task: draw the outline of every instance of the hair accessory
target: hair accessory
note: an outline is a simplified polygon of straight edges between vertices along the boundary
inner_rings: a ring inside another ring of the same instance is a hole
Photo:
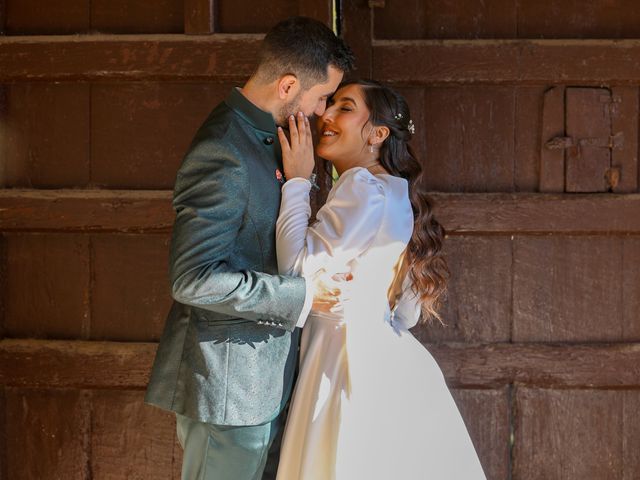
[[[397,120],[399,120],[403,118],[403,115],[400,113],[398,113],[394,115],[394,119]]]
[[[284,184],[286,180],[285,179],[282,173],[279,169],[276,169],[275,172],[275,177],[277,181],[281,184]]]
[[[408,131],[413,135],[415,134],[415,125],[411,119],[410,119],[407,127]]]
[[[317,183],[317,174],[312,172],[308,180],[311,184],[312,189],[315,190],[320,190],[320,188],[318,184]]]

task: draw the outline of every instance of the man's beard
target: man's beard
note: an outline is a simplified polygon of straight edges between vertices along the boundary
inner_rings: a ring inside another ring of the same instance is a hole
[[[296,115],[300,110],[300,106],[299,99],[300,101],[301,91],[292,100],[283,105],[278,113],[278,118],[276,118],[276,124],[284,128],[288,128],[289,124],[287,119],[292,115]]]

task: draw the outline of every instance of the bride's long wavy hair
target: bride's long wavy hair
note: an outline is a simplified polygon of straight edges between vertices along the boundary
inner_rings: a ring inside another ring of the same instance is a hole
[[[411,118],[408,105],[404,98],[394,90],[370,79],[344,82],[341,87],[352,84],[359,85],[362,89],[365,102],[370,112],[369,121],[373,126],[386,126],[390,132],[380,148],[379,162],[390,174],[404,178],[409,182],[409,196],[414,216],[414,229],[405,254],[408,272],[412,281],[414,292],[419,295],[422,306],[422,321],[426,322],[430,318],[440,319],[438,311],[445,292],[449,274],[447,264],[442,254],[442,245],[445,234],[444,229],[433,216],[431,204],[420,178],[422,174],[422,167],[409,144],[412,134],[409,129],[413,127],[409,123]]]

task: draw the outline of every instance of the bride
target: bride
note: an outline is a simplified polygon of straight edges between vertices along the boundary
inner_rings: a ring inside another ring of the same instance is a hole
[[[369,80],[341,85],[318,122],[319,140],[316,154],[332,162],[339,176],[314,224],[308,227],[310,182],[306,178],[314,167],[311,131],[307,118],[289,119],[290,140],[279,130],[286,181],[282,189],[282,203],[276,231],[280,272],[314,278],[348,274],[351,281],[341,282],[343,297],[339,307],[311,313],[302,332],[299,374],[285,430],[277,480],[403,480],[426,479],[477,480],[485,477],[467,430],[435,360],[408,331],[420,318],[437,317],[436,309],[446,281],[446,265],[441,256],[442,228],[434,219],[419,183],[421,167],[407,144],[415,129],[405,100],[391,89]]]

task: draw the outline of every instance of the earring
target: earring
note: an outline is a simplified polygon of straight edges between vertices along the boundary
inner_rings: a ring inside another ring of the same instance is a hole
[[[369,147],[369,152],[372,153],[374,152],[373,145],[374,144],[370,144]]]

